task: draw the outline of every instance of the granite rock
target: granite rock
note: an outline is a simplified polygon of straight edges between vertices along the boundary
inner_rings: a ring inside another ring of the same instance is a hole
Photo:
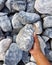
[[[35,12],[34,6],[35,2],[35,0],[27,0],[27,12],[32,12],[30,13]]]
[[[33,36],[34,32],[33,27],[31,24],[26,24],[26,26],[21,29],[16,38],[16,42],[18,47],[22,50],[25,51],[29,51],[30,50],[32,46],[34,41]]]
[[[0,17],[0,26],[4,32],[11,31],[12,29],[11,25],[10,20],[6,14],[1,14]]]
[[[35,33],[37,34],[41,34],[43,30],[42,26],[42,22],[41,21],[37,21],[37,22],[33,24],[33,28],[35,29]]]
[[[50,37],[48,38],[52,38],[52,28],[49,28],[45,29],[45,30],[43,34],[44,35]]]
[[[25,25],[25,24],[34,23],[39,20],[40,20],[40,16],[39,15],[35,13],[31,13],[22,11],[20,11],[18,15],[19,17],[19,21],[21,21],[21,23]]]
[[[26,9],[26,0],[7,0],[6,3],[6,7],[12,12],[17,11],[21,11]]]
[[[6,53],[5,57],[5,61],[4,61],[6,65],[17,65],[20,60],[21,60],[22,56],[22,51],[18,48],[16,43],[12,43],[9,48],[7,52]]]
[[[34,7],[39,13],[44,14],[48,14],[52,15],[52,0],[48,1],[50,0],[36,0],[35,2],[35,6]]]
[[[52,16],[48,16],[43,19],[44,20],[43,25],[44,28],[47,28],[52,27]]]

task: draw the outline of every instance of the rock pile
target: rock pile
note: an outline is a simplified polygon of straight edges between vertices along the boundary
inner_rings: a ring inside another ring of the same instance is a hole
[[[32,48],[34,41],[33,34],[36,33],[38,37],[40,44],[41,49],[43,53],[48,59],[48,60],[52,62],[52,0],[0,0],[0,61],[3,61],[4,62],[3,65],[17,65],[22,62],[25,64],[24,65],[27,65],[36,65],[35,61],[36,62],[32,56],[33,55],[30,55],[28,51]],[[22,65],[23,65],[24,64],[21,64]],[[31,62],[32,61],[34,62]]]

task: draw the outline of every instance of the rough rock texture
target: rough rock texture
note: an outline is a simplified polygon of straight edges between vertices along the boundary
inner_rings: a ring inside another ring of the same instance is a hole
[[[24,28],[22,28],[16,38],[16,42],[18,47],[22,50],[25,51],[29,51],[31,48],[33,44],[34,39],[33,38],[34,31],[32,25],[31,24],[27,24]]]
[[[35,6],[34,6],[37,11],[42,14],[52,14],[52,0],[48,1],[50,0],[36,0],[35,2]]]
[[[25,65],[38,65],[36,63],[30,62]]]
[[[0,0],[0,10],[2,10],[4,6],[4,4],[6,0]]]
[[[42,27],[42,22],[41,21],[37,21],[37,22],[33,24],[33,28],[35,29],[35,33],[37,34],[41,34],[43,30]]]
[[[3,14],[5,15],[1,14],[0,17],[0,26],[4,32],[11,31],[12,31],[12,29],[11,25],[10,20],[7,15]]]
[[[22,51],[18,48],[16,43],[12,43],[10,46],[10,47],[6,53],[5,58],[5,64],[8,65],[17,65],[20,60],[21,60],[22,56]]]
[[[23,51],[22,58],[22,62],[23,60],[24,64],[28,63],[30,61],[30,57],[28,52]]]
[[[44,41],[41,37],[42,36],[38,36],[38,37],[40,44],[41,49],[44,55],[45,53],[44,48],[45,50],[46,45]]]
[[[52,38],[52,28],[49,28],[45,29],[45,30],[43,34],[44,35],[50,37],[48,38]]]
[[[8,9],[12,12],[14,12],[16,10],[17,11],[21,11],[26,9],[26,0],[7,0],[6,5]]]
[[[4,60],[5,54],[5,53],[9,47],[12,41],[10,38],[7,38],[0,41],[0,60]]]
[[[35,2],[35,0],[27,0],[27,12],[35,12],[34,6]]]
[[[52,16],[48,16],[43,19],[44,20],[43,25],[44,28],[52,27]]]
[[[17,12],[13,17],[12,19],[12,23],[13,29],[16,29],[14,30],[19,31],[23,26],[21,22],[20,20],[19,22],[19,17]]]
[[[38,14],[34,13],[30,13],[22,11],[20,11],[18,15],[19,15],[20,19],[19,21],[21,21],[21,23],[25,25],[26,24],[30,23],[34,23],[39,20],[40,20],[40,16]]]
[[[46,36],[42,36],[43,39],[46,43],[50,38]]]

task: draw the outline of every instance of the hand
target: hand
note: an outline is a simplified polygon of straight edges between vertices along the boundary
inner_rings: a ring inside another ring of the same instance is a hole
[[[34,35],[34,43],[33,48],[28,52],[30,52],[32,56],[34,56],[40,53],[41,51],[40,45],[37,35]]]

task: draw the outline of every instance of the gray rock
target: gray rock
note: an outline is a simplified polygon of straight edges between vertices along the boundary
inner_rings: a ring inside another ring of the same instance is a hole
[[[50,39],[49,37],[45,36],[42,35],[43,40],[46,42]]]
[[[11,25],[10,20],[7,15],[3,14],[1,15],[0,16],[0,26],[4,32],[11,31],[12,29]]]
[[[0,0],[0,10],[2,10],[4,6],[6,0]]]
[[[42,27],[42,22],[41,21],[37,21],[37,22],[33,24],[33,28],[35,29],[35,33],[37,34],[41,34],[43,30]]]
[[[3,33],[0,27],[0,41],[5,38]]]
[[[52,28],[49,28],[45,29],[45,30],[43,34],[44,35],[50,37],[48,38],[52,38]]]
[[[16,42],[18,47],[22,50],[25,51],[29,51],[30,50],[32,46],[34,41],[33,36],[34,32],[33,27],[31,24],[26,24],[26,26],[25,27],[21,29],[16,38]]]
[[[50,61],[52,61],[52,51],[50,51],[49,54],[50,57],[49,58]]]
[[[36,0],[35,2],[35,6],[34,6],[37,11],[42,14],[48,14],[52,15],[52,0],[48,1],[50,0]]]
[[[19,21],[21,21],[21,23],[25,25],[26,24],[30,23],[34,23],[39,20],[40,20],[40,16],[39,15],[35,13],[31,13],[22,11],[20,11],[18,15],[19,17]]]
[[[28,52],[23,51],[22,60],[24,63],[25,64],[29,62],[30,61],[30,57]]]
[[[30,62],[25,65],[37,65],[37,64],[33,62]]]
[[[52,16],[48,16],[43,19],[44,20],[43,25],[44,28],[52,27]]]
[[[21,11],[26,9],[26,0],[7,0],[6,3],[7,8],[12,12],[14,12],[16,10],[17,11]]]
[[[5,53],[9,47],[12,41],[10,38],[7,38],[0,41],[0,60],[4,60],[5,56]]]
[[[36,62],[36,61],[32,55],[31,54],[30,61],[32,62]]]
[[[8,65],[17,65],[20,60],[21,60],[22,56],[22,51],[18,48],[16,43],[12,43],[10,46],[10,47],[6,53],[5,58],[5,64]]]
[[[19,22],[19,17],[17,12],[13,17],[12,19],[12,23],[13,29],[17,31],[18,32],[23,26],[21,22],[20,20]]]
[[[44,50],[46,46],[45,42],[44,41],[41,37],[42,36],[38,36],[38,37],[40,44],[41,49],[44,55],[45,55],[45,51]]]
[[[51,50],[52,48],[52,38],[51,40]]]
[[[27,12],[32,12],[30,13],[35,12],[34,6],[35,2],[35,0],[27,0]]]
[[[13,42],[17,43],[16,42],[16,36],[18,35],[14,34],[13,37]]]

